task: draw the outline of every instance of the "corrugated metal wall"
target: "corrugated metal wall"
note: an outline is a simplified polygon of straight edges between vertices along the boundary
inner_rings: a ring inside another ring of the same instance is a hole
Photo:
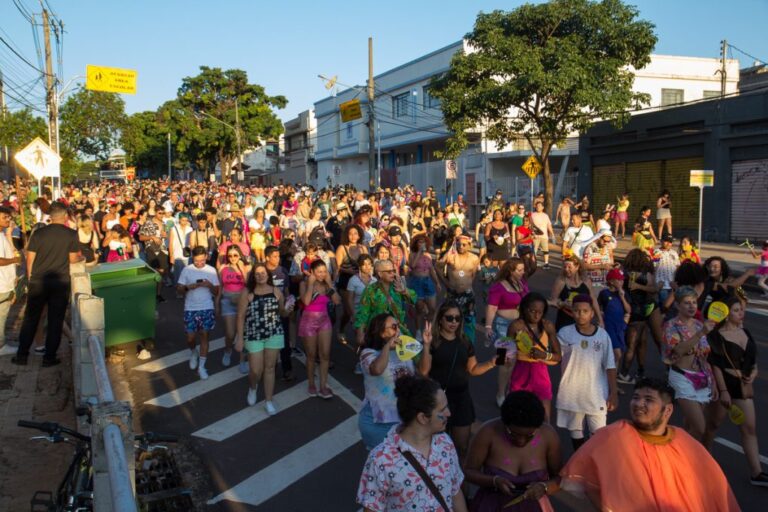
[[[768,236],[768,215],[766,215],[766,205],[768,205],[768,159],[733,162],[732,167],[731,229],[731,239],[740,239],[765,240]]]
[[[701,169],[703,165],[703,158],[692,158],[615,164],[603,166],[595,166],[592,171],[592,195],[593,213],[600,213],[607,203],[615,204],[617,195],[628,192],[630,196],[629,223],[633,223],[635,218],[639,215],[640,208],[645,205],[652,208],[652,218],[655,224],[656,201],[659,193],[665,188],[671,190],[673,229],[695,229],[697,225],[698,211],[698,198],[697,189],[689,187],[689,170],[694,169]]]

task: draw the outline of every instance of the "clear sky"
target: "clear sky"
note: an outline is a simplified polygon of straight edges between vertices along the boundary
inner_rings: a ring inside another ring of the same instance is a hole
[[[517,1],[455,0],[321,1],[299,0],[281,2],[254,0],[44,0],[64,24],[62,82],[85,73],[86,63],[138,69],[138,94],[124,96],[128,113],[155,109],[165,101],[174,98],[183,77],[196,75],[200,66],[245,69],[251,81],[265,86],[268,94],[283,94],[290,102],[278,115],[284,120],[291,118],[328,94],[317,74],[336,75],[341,83],[363,84],[367,76],[367,37],[374,37],[374,73],[380,73],[458,40],[471,29],[478,11],[509,10],[525,2]],[[654,23],[659,41],[654,53],[718,58],[721,38],[761,60],[768,60],[768,0],[635,0],[642,17]],[[0,35],[33,64],[39,67],[33,30],[15,3],[30,13],[41,13],[40,0],[1,0],[0,5]],[[5,75],[9,94],[44,108],[44,92],[39,83],[26,92],[39,75],[0,42],[0,68]],[[753,65],[753,60],[734,50],[732,56],[741,60],[742,67]],[[9,105],[15,109],[19,104],[8,96]],[[37,30],[42,45],[42,30]]]

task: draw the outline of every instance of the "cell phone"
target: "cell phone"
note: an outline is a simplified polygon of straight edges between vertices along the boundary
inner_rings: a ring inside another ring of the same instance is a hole
[[[505,364],[506,358],[507,348],[497,348],[496,351],[496,356],[497,356],[495,361],[496,365],[500,366]]]
[[[204,279],[198,279],[197,278],[196,283],[203,283],[204,281]]]

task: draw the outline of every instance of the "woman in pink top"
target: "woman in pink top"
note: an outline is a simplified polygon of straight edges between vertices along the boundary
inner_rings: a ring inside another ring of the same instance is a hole
[[[329,307],[334,308],[342,301],[334,288],[326,264],[321,258],[311,262],[309,275],[300,285],[300,299],[303,308],[298,328],[298,334],[302,339],[306,356],[306,365],[309,395],[329,399],[333,397],[333,392],[327,385],[330,356],[332,322],[329,313]],[[320,390],[316,389],[314,370],[316,357],[319,351],[320,363]]]
[[[227,263],[226,255],[229,247],[235,245],[239,248],[245,263],[250,263],[251,250],[248,243],[243,240],[243,235],[241,230],[237,228],[233,228],[229,236],[229,240],[222,243],[218,249],[219,258],[217,264],[217,268],[219,268]]]
[[[239,245],[230,244],[222,255],[227,262],[219,267],[219,280],[222,285],[216,300],[216,310],[223,320],[225,328],[225,349],[222,361],[223,366],[228,367],[231,363],[232,350],[236,331],[236,319],[239,297],[246,284],[246,279],[252,267],[245,260]],[[248,373],[248,366],[245,356],[245,352],[240,353],[240,371],[244,374]]]
[[[489,288],[486,312],[486,323],[485,327],[486,335],[489,339],[495,338],[499,339],[506,337],[510,325],[520,317],[519,308],[522,299],[529,291],[528,285],[524,278],[525,274],[525,266],[522,259],[514,257],[506,261],[499,272],[495,283]],[[511,371],[510,357],[508,357],[506,366],[499,367],[496,400],[499,406],[503,403],[508,387]],[[513,356],[509,352],[507,356]]]

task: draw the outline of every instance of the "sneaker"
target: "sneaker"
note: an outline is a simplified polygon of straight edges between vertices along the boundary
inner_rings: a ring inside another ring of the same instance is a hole
[[[43,356],[45,353],[45,346],[37,346],[39,347],[34,347],[31,353],[35,354],[33,355]]]
[[[764,471],[755,476],[750,478],[750,483],[755,486],[768,487],[768,475]]]
[[[496,398],[496,402],[498,407],[500,408],[502,405],[506,397],[505,395],[497,395]]]
[[[231,364],[232,351],[225,351],[223,354],[222,361],[222,365],[225,367],[229,367]]]
[[[1,347],[0,348],[0,356],[11,355],[15,355],[18,349],[7,344],[6,344]]]
[[[317,388],[313,385],[308,385],[307,391],[309,396],[311,397],[315,397],[318,396]]]
[[[549,270],[551,268],[549,263],[545,263],[542,267],[543,270]]]
[[[247,375],[249,372],[249,368],[248,361],[244,360],[239,363],[239,372],[244,375]]]
[[[331,389],[327,387],[326,388],[322,388],[317,394],[320,398],[325,399],[330,399],[334,397],[334,395]]]
[[[190,352],[189,363],[189,367],[192,371],[193,370],[197,369],[199,360],[199,353],[197,349],[195,349]]]
[[[256,404],[257,400],[257,390],[249,387],[247,395],[247,402],[249,406],[253,406]]]
[[[354,374],[356,375],[360,375],[364,372],[362,372],[362,368],[360,362],[357,362],[354,369]]]
[[[624,384],[635,384],[636,380],[631,376],[629,374],[625,374],[619,373],[617,376],[617,382]]]
[[[277,410],[272,401],[266,401],[264,406],[266,411],[268,415],[273,416],[277,414]]]
[[[207,380],[209,376],[207,371],[205,367],[201,365],[201,366],[198,367],[197,371],[199,376],[201,380]]]

